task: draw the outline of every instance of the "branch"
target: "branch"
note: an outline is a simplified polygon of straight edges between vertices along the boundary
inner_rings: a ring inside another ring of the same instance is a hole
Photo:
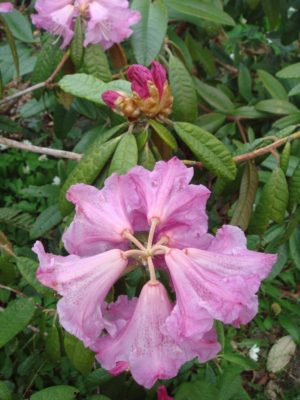
[[[77,153],[61,150],[54,149],[27,144],[6,138],[2,136],[0,136],[0,144],[2,144],[10,148],[15,148],[19,149],[36,153],[43,154],[51,156],[58,158],[63,158],[72,159],[78,161],[82,158],[82,155]]]
[[[4,104],[22,96],[33,91],[49,86],[53,81],[65,64],[69,57],[69,52],[66,52],[62,58],[60,62],[53,72],[46,81],[37,84],[27,88],[23,90],[13,94],[13,95],[5,97],[4,99],[0,100],[0,106]]]
[[[233,159],[236,163],[240,163],[246,161],[254,159],[258,157],[272,152],[279,147],[280,147],[286,143],[300,138],[300,131],[299,131],[287,137],[280,139],[269,145],[255,150],[254,151],[237,156],[233,157]],[[194,166],[199,168],[203,168],[204,166],[202,162],[187,160],[182,161],[187,165]]]

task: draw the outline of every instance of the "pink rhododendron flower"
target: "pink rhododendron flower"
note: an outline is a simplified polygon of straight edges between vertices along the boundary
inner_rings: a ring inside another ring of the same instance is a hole
[[[140,14],[136,11],[130,10],[128,0],[37,0],[35,6],[37,14],[32,16],[32,20],[35,25],[63,38],[62,47],[66,47],[70,42],[74,35],[74,26],[76,18],[80,16],[83,20],[83,26],[85,30],[85,34],[84,47],[91,43],[97,44],[100,43],[105,50],[109,48],[115,43],[120,43],[132,34],[131,26],[137,23],[140,19]]]
[[[197,357],[201,363],[212,359],[221,350],[213,325],[215,319],[236,326],[249,322],[257,312],[257,293],[261,281],[266,278],[277,256],[248,250],[244,233],[237,227],[225,225],[213,236],[209,234],[205,206],[210,193],[206,186],[190,184],[194,170],[185,166],[176,157],[167,162],[158,162],[152,172],[138,166],[123,176],[113,175],[107,179],[102,190],[83,184],[72,185],[67,194],[67,199],[75,204],[76,212],[74,220],[64,234],[63,240],[70,255],[65,257],[46,253],[38,241],[33,248],[41,261],[36,275],[42,283],[58,292],[62,297],[58,303],[58,312],[61,324],[68,331],[79,338],[96,353],[98,361],[114,375],[129,369],[135,380],[148,389],[159,379],[168,379],[175,376],[182,364]],[[139,297],[130,299],[125,295],[119,296],[115,302],[107,303],[106,298],[111,288],[119,278],[136,264],[131,264],[131,258],[139,261],[142,269],[147,268],[149,279],[142,289]],[[170,285],[177,297],[172,304],[166,289],[157,279],[156,268],[164,268],[169,275]],[[140,241],[136,233],[149,231],[146,242]]]
[[[173,398],[168,395],[166,387],[164,385],[160,385],[157,390],[157,394],[158,400],[174,400]]]
[[[0,13],[8,13],[14,10],[12,9],[14,8],[12,3],[8,2],[3,2],[5,3],[0,3]]]
[[[148,118],[152,118],[157,117],[162,118],[168,116],[171,112],[173,101],[166,75],[166,70],[162,65],[155,61],[153,61],[150,69],[138,64],[130,66],[127,73],[128,78],[131,83],[131,87],[133,95],[129,96],[121,92],[110,90],[102,94],[102,99],[108,106],[121,115],[133,120],[136,119],[142,115]]]

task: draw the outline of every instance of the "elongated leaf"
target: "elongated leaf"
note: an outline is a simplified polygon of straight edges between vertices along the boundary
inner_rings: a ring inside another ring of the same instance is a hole
[[[110,167],[109,171],[109,175],[115,172],[120,175],[124,174],[133,167],[137,165],[138,159],[138,149],[136,140],[135,136],[131,133],[125,133],[119,143],[113,156]]]
[[[196,89],[199,96],[215,109],[222,112],[227,113],[231,112],[234,108],[234,104],[231,101],[222,91],[203,82],[198,79],[193,79],[196,85]]]
[[[266,71],[264,70],[258,70],[258,76],[259,78],[262,82],[266,90],[268,91],[272,98],[282,100],[287,100],[288,98],[286,91],[283,86],[279,81]]]
[[[55,386],[49,387],[33,394],[30,398],[30,400],[75,400],[76,396],[76,393],[78,393],[78,389],[74,387],[66,385],[57,385],[59,386]]]
[[[218,399],[218,392],[214,385],[207,382],[198,380],[193,382],[185,382],[180,385],[176,393],[175,398],[177,400],[188,400],[193,399],[210,400],[214,400]]]
[[[294,96],[300,94],[300,84],[298,84],[290,90],[289,95],[290,96]]]
[[[101,45],[97,44],[91,44],[85,49],[83,61],[83,65],[84,71],[88,74],[93,76],[105,82],[108,82],[112,80],[112,76],[109,65],[107,57]]]
[[[176,123],[174,127],[178,135],[196,156],[198,160],[202,161],[205,166],[216,175],[232,181],[236,175],[236,166],[229,152],[222,142],[221,142],[211,134],[201,128],[191,124],[185,123]]]
[[[276,75],[278,78],[287,79],[296,78],[300,78],[300,62],[293,64],[286,67],[279,71]]]
[[[84,374],[89,373],[92,369],[94,361],[95,355],[92,351],[85,347],[82,342],[75,337],[65,332],[64,341],[64,347],[67,355],[69,359],[77,370]]]
[[[32,33],[31,26],[29,22],[28,17],[23,15],[23,14],[16,10],[6,14],[2,14],[2,16],[5,20],[10,30],[15,38],[23,42],[27,43],[31,43],[35,41],[35,40]]]
[[[290,103],[284,100],[272,99],[268,100],[263,100],[259,102],[255,105],[256,110],[265,112],[277,115],[293,114],[299,111],[297,107]]]
[[[77,70],[78,69],[79,69],[82,63],[83,56],[84,52],[83,43],[84,38],[82,26],[81,18],[80,15],[77,19],[75,24],[74,35],[70,48],[70,55],[73,62]]]
[[[60,338],[58,330],[56,326],[57,325],[55,325],[51,327],[47,337],[46,338],[45,352],[48,359],[54,363],[60,361],[61,357],[61,351]]]
[[[280,21],[281,11],[281,7],[279,2],[271,0],[262,0],[262,5],[265,13],[268,19],[270,30],[274,30],[278,25]]]
[[[26,299],[22,298],[17,300],[10,302],[6,309],[0,313],[0,327],[1,325],[0,334],[0,348],[2,347],[13,338],[26,327],[29,323],[34,314],[35,310],[34,304],[31,299]]]
[[[76,183],[84,183],[91,184],[97,177],[102,170],[108,160],[109,160],[121,138],[121,137],[116,138],[104,143],[103,134],[97,139],[96,139],[80,161],[67,178],[60,192],[60,209],[62,214],[66,215],[73,210],[73,206],[65,199],[66,193],[70,186]],[[112,135],[117,133],[123,125],[121,125],[111,129],[108,133]]]
[[[283,221],[288,201],[288,189],[286,179],[284,173],[280,168],[276,168],[271,175],[264,187],[258,204],[255,210],[249,229],[250,233],[262,234],[264,233],[270,220],[274,221],[281,224]]]
[[[167,0],[166,2],[169,7],[181,13],[201,19],[213,22],[218,24],[231,25],[235,25],[234,21],[229,15],[219,8],[210,2],[195,0]]]
[[[283,150],[280,156],[280,167],[286,175],[286,173],[288,168],[290,156],[291,150],[291,143],[289,142],[288,141],[285,145]]]
[[[154,168],[155,164],[156,161],[153,153],[150,147],[148,141],[142,150],[139,154],[139,164],[143,166],[145,168],[149,170],[151,170]]]
[[[209,132],[212,133],[216,132],[223,124],[226,118],[223,114],[219,113],[215,113],[213,112],[211,113],[205,114],[199,117],[196,122],[200,127]]]
[[[16,44],[15,40],[4,18],[0,15],[0,20],[1,24],[3,27],[6,37],[8,43],[10,48],[14,64],[15,64],[16,71],[18,77],[20,73],[19,58],[17,51]],[[1,83],[2,81],[2,76],[1,78]]]
[[[174,137],[166,127],[158,122],[154,120],[149,120],[150,124],[155,131],[159,136],[172,150],[176,150],[177,148],[177,143]]]
[[[297,203],[300,203],[300,161],[297,165],[289,182],[289,210],[292,211],[294,207]]]
[[[60,212],[58,204],[56,204],[46,209],[40,214],[31,228],[30,233],[30,237],[33,239],[40,237],[60,223],[62,219],[62,216]]]
[[[163,43],[167,28],[168,17],[167,10],[164,4],[163,0],[154,0],[153,2],[150,0],[133,0],[131,8],[139,11],[141,15],[141,19],[139,23],[133,26],[132,42],[134,53],[138,63],[148,66],[153,59],[157,56]]]
[[[240,189],[239,198],[237,203],[231,220],[231,224],[239,226],[241,229],[246,230],[250,221],[253,206],[255,199],[257,189],[258,185],[258,175],[257,170],[254,164],[249,161],[246,166],[244,171]]]
[[[5,382],[1,381],[0,382],[0,400],[10,400],[12,399],[10,390],[9,389]]]
[[[197,97],[192,78],[187,70],[183,64],[177,57],[171,56],[169,66],[169,76],[172,94],[174,96],[173,113],[175,119],[182,121],[194,122],[197,116]]]
[[[293,261],[297,268],[300,269],[300,246],[299,248],[300,240],[300,232],[299,227],[297,230],[296,228],[290,237],[289,242],[289,244],[290,254]]]
[[[248,68],[243,64],[241,64],[239,68],[238,82],[239,90],[240,93],[246,101],[250,101],[252,97],[252,82],[250,73]]]
[[[59,87],[66,92],[78,97],[91,101],[97,104],[103,105],[105,104],[102,99],[101,96],[105,91],[110,89],[117,90],[121,90],[126,92],[130,92],[130,83],[124,80],[119,80],[106,83],[95,77],[87,74],[79,74],[67,75],[62,78],[59,82]]]
[[[24,257],[18,257],[17,260],[17,266],[20,272],[27,282],[38,292],[42,294],[49,293],[51,289],[49,289],[44,286],[38,281],[36,277],[36,273],[38,265],[36,261],[35,261],[30,258]]]

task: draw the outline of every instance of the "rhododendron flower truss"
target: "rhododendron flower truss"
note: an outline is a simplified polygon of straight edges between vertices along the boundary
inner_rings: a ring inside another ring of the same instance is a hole
[[[128,0],[46,0],[37,0],[35,4],[36,14],[32,16],[32,20],[35,25],[63,38],[62,47],[66,47],[70,42],[74,35],[74,26],[76,18],[80,16],[83,21],[83,26],[85,30],[85,38],[84,45],[100,43],[105,50],[111,47],[115,43],[120,43],[132,34],[131,26],[137,23],[140,19],[140,14],[136,11],[130,10]]]
[[[218,230],[215,237],[209,234],[205,207],[210,191],[202,185],[191,185],[193,171],[176,158],[157,164],[152,172],[138,166],[123,176],[113,175],[107,180],[102,190],[82,184],[71,186],[66,197],[75,204],[76,212],[74,220],[64,234],[63,240],[70,255],[65,257],[45,253],[42,244],[37,242],[33,249],[37,253],[40,263],[37,273],[39,281],[57,291],[62,296],[57,307],[61,324],[68,331],[79,338],[96,353],[98,361],[114,375],[129,369],[137,383],[149,388],[159,379],[168,379],[175,376],[184,362],[196,358],[203,363],[211,359],[221,350],[213,327],[215,319],[236,326],[249,322],[257,312],[257,293],[260,283],[269,273],[276,259],[274,255],[247,250],[245,235],[239,228],[227,225]],[[128,271],[135,267],[146,268],[146,281],[138,298],[129,298],[124,294],[118,297],[115,302],[107,303],[107,296],[115,282]],[[158,277],[157,268],[163,268],[170,279],[170,286],[177,298],[174,303]],[[145,241],[138,239],[145,236],[147,230],[149,235]]]
[[[102,98],[109,107],[119,114],[131,120],[143,117],[150,118],[165,118],[172,112],[173,99],[167,79],[165,69],[162,65],[155,61],[153,61],[150,69],[138,64],[130,66],[127,73],[128,78],[131,83],[132,95],[117,91],[110,90],[103,93]]]
[[[5,3],[0,3],[0,13],[8,13],[13,11],[13,4],[9,2],[3,2]]]

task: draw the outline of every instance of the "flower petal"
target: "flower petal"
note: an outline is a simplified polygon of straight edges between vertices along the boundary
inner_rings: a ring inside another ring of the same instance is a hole
[[[126,196],[131,200],[131,204],[135,203],[134,197],[136,193],[130,193],[126,187],[125,183],[119,175],[113,174],[105,181],[105,187],[101,190],[96,189],[95,187],[83,184],[77,184],[72,186],[67,193],[67,199],[76,205],[76,215],[70,226],[63,235],[63,240],[65,247],[69,253],[81,256],[90,256],[114,248],[126,249],[128,244],[122,235],[125,230],[132,232],[132,228],[129,219],[130,210],[125,201]]]
[[[127,74],[128,79],[132,82],[132,86],[131,87],[133,92],[135,92],[140,97],[143,99],[149,98],[150,94],[148,84],[148,83],[153,81],[152,75],[149,69],[143,66],[138,64],[133,64],[135,65],[131,65],[128,69]]]
[[[126,267],[127,261],[123,258],[120,250],[112,250],[102,254],[86,258],[81,258],[73,255],[64,257],[45,253],[43,246],[40,242],[36,242],[32,250],[38,255],[40,264],[37,273],[37,277],[41,283],[55,290],[64,297],[58,303],[57,307],[61,324],[67,331],[76,336],[84,342],[86,346],[92,345],[106,326],[106,321],[102,314],[104,300],[113,284],[115,283]],[[112,317],[107,325],[112,326]]]
[[[167,80],[167,76],[165,68],[159,63],[155,61],[154,60],[151,64],[151,69],[152,77],[153,81],[159,92],[160,96],[161,97],[162,97],[164,88],[164,85]]]
[[[172,309],[172,306],[164,288],[160,283],[154,284],[148,283],[143,287],[134,312],[132,318],[116,338],[107,337],[101,338],[98,343],[98,351],[97,358],[104,368],[113,370],[122,364],[122,370],[130,368],[133,378],[140,384],[148,388],[152,387],[155,382],[159,379],[168,379],[176,375],[180,367],[188,358],[186,353],[170,338],[162,334],[161,328]]]
[[[0,13],[8,13],[13,11],[13,7],[14,8],[12,3],[8,2],[3,2],[5,3],[0,3]]]

